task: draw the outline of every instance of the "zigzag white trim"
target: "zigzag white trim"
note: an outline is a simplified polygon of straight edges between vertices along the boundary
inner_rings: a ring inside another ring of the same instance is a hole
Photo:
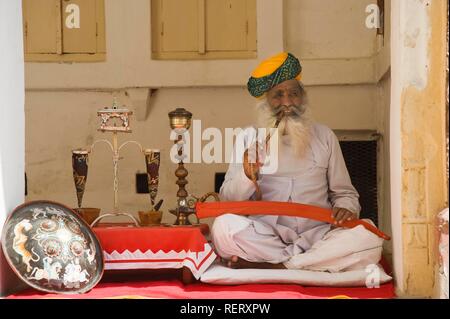
[[[105,270],[111,270],[142,269],[181,268],[185,266],[189,268],[196,279],[198,279],[205,270],[210,266],[217,256],[212,250],[211,246],[207,242],[204,245],[204,250],[200,252],[195,252],[183,250],[178,252],[172,250],[168,252],[161,250],[154,252],[150,250],[143,252],[139,249],[133,252],[126,250],[121,253],[114,251],[110,253],[104,252],[105,266]]]

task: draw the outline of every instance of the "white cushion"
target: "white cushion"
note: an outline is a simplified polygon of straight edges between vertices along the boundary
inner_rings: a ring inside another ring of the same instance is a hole
[[[298,284],[306,286],[348,287],[366,287],[366,279],[369,284],[375,283],[379,277],[379,285],[388,282],[393,278],[386,274],[380,265],[374,272],[374,268],[370,268],[367,272],[364,270],[349,271],[337,273],[333,273],[314,271],[283,269],[233,269],[217,264],[213,264],[201,276],[200,281],[205,283],[223,285],[254,284],[276,283],[289,284]]]

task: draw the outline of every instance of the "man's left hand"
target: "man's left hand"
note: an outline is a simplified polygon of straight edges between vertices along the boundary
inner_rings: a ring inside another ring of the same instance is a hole
[[[334,207],[333,210],[332,216],[335,221],[334,224],[337,225],[341,225],[344,221],[348,221],[352,220],[357,219],[357,214],[350,211],[344,208]]]

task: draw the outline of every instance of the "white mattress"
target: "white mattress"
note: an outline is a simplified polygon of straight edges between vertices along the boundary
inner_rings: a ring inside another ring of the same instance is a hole
[[[223,285],[254,284],[273,283],[294,284],[298,284],[306,286],[348,287],[375,287],[384,283],[391,281],[393,278],[386,274],[381,266],[375,267],[371,267],[366,270],[360,270],[335,273],[285,269],[233,269],[217,264],[213,264],[201,276],[200,281],[205,283]]]

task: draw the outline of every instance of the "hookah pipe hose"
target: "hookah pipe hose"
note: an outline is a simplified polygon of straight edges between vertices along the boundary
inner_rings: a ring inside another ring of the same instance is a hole
[[[251,174],[251,180],[255,187],[255,200],[260,201],[262,200],[262,193],[259,185],[257,182],[258,177],[256,173],[254,173],[253,169],[254,165],[259,165],[258,158],[258,146],[256,149],[256,163],[252,163],[250,164]],[[287,113],[286,109],[279,114],[273,128],[277,129],[281,121],[286,114]],[[270,132],[269,132],[266,137],[265,142],[265,148],[267,149],[268,142],[269,142],[271,137]]]

